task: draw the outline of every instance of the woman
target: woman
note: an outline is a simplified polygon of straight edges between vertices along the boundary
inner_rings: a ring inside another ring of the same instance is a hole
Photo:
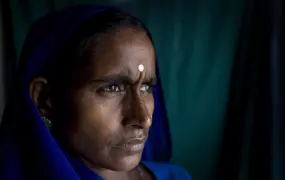
[[[153,87],[156,81],[154,46],[150,34],[143,24],[133,16],[110,7],[84,6],[77,6],[46,15],[35,23],[28,36],[21,57],[19,87],[16,95],[4,114],[2,126],[0,130],[1,160],[0,179],[66,179],[70,180],[74,179],[93,180],[100,179],[115,180],[168,179],[190,179],[186,172],[180,168],[172,165],[149,162],[140,162],[143,150],[152,121],[152,114],[154,110]]]

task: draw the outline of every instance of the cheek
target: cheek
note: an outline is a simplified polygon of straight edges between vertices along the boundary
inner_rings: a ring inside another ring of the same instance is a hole
[[[122,109],[121,101],[117,98],[105,98],[101,96],[94,93],[87,93],[83,95],[82,96],[82,97],[78,104],[80,111],[81,111],[80,115],[86,119],[89,123],[102,124],[102,126],[107,125],[115,125],[119,123]]]
[[[74,112],[76,112],[75,118],[77,123],[72,137],[77,137],[78,141],[84,142],[82,141],[88,141],[88,143],[98,146],[104,146],[112,141],[118,132],[120,128],[120,121],[121,113],[120,104],[115,101],[109,101],[97,95],[93,92],[86,91],[78,94],[74,101],[75,105]]]
[[[88,92],[82,92],[78,97],[76,104],[80,115],[79,119],[84,119],[90,121],[90,123],[108,124],[109,122],[117,118],[116,117],[120,113],[120,105],[119,101],[116,101],[116,99],[112,100],[109,100],[93,92],[86,91]],[[96,119],[101,119],[99,120],[94,120]]]

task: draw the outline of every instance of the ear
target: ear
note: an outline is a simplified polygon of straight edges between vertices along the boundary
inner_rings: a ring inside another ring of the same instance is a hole
[[[30,82],[29,89],[30,96],[39,112],[41,115],[48,118],[50,116],[52,105],[50,97],[50,87],[49,87],[47,79],[42,77],[38,77],[36,78],[35,78]]]

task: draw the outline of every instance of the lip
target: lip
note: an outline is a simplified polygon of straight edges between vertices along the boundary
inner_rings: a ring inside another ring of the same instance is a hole
[[[116,145],[116,147],[117,147],[128,153],[133,154],[139,153],[143,151],[146,140],[146,137],[141,137],[143,138],[133,138],[126,141],[122,143]]]

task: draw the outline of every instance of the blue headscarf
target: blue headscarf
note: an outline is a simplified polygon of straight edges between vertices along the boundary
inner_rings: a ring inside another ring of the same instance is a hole
[[[48,14],[36,22],[31,29],[28,35],[21,55],[19,77],[15,91],[15,95],[5,110],[0,130],[0,180],[36,179],[58,179],[62,180],[85,179],[101,179],[80,162],[71,158],[61,150],[56,141],[47,129],[30,97],[28,90],[29,81],[44,69],[51,72],[55,60],[56,60],[60,50],[70,34],[82,21],[100,12],[105,11],[113,7],[86,5],[81,5]],[[149,137],[143,155],[143,161],[169,161],[171,153],[171,146],[169,130],[162,94],[162,90],[160,86],[159,76],[157,74],[158,80],[158,85],[154,88],[155,110],[153,116],[153,124],[150,130]]]

